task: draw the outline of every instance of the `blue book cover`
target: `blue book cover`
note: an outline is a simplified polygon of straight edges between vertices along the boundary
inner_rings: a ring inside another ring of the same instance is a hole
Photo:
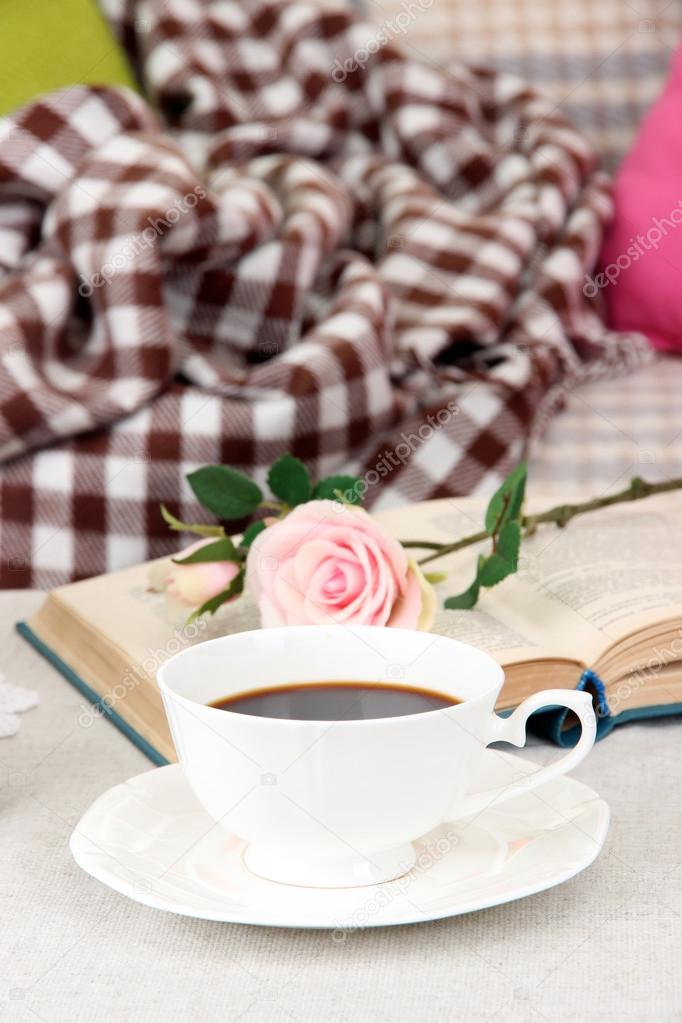
[[[166,766],[170,761],[134,728],[126,720],[109,702],[104,699],[48,646],[41,640],[26,622],[17,622],[16,627],[18,633],[32,645],[70,683],[104,716],[128,739],[157,766]]]

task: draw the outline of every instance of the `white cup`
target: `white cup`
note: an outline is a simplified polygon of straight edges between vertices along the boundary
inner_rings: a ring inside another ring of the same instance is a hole
[[[505,676],[501,668],[487,653],[449,638],[411,630],[336,625],[275,628],[225,636],[182,651],[160,668],[159,683],[177,753],[197,798],[217,823],[246,841],[245,863],[252,872],[270,879],[305,886],[352,886],[384,882],[405,873],[415,863],[412,842],[445,821],[467,816],[536,787],[570,770],[586,756],[595,741],[596,723],[589,694],[568,690],[547,690],[524,701],[509,718],[498,717],[493,710]],[[343,681],[423,687],[462,702],[442,709],[402,717],[333,721],[282,720],[225,711],[206,704],[243,692],[295,683]],[[577,714],[583,729],[577,745],[557,761],[498,790],[476,791],[482,752],[494,740],[524,746],[526,721],[531,712],[550,705],[566,706]]]

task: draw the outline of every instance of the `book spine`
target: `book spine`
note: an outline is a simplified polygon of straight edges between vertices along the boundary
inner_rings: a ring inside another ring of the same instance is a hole
[[[581,731],[578,725],[571,726],[571,711],[563,707],[552,707],[536,713],[529,720],[529,726],[536,735],[550,740],[560,746],[566,748],[574,747]],[[597,724],[596,739],[597,741],[609,734],[620,716],[615,717],[611,714],[606,697],[606,690],[603,682],[594,670],[586,669],[582,673],[576,686],[577,691],[592,691],[594,699]]]
[[[26,622],[17,622],[16,631],[25,639],[83,695],[96,709],[101,715],[107,718],[156,766],[165,766],[170,762],[102,698],[48,646],[37,636]]]

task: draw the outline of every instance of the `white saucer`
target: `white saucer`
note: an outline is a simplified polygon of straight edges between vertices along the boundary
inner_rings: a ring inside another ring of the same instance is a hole
[[[84,815],[71,837],[70,847],[77,863],[89,874],[133,900],[155,908],[204,919],[263,925],[336,929],[340,940],[355,928],[419,922],[457,915],[514,900],[561,884],[587,867],[601,851],[608,828],[609,808],[592,789],[566,776],[470,819],[442,825],[416,843],[417,866],[402,878],[375,886],[339,889],[310,889],[271,882],[251,874],[243,864],[243,842],[214,824],[194,797],[178,764],[145,772],[101,795]],[[536,768],[525,759],[488,749],[480,789],[512,782]]]

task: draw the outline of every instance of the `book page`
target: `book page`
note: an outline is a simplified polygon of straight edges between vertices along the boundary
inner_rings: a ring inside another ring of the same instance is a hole
[[[563,531],[552,525],[540,526],[535,536],[524,540],[518,574],[482,594],[477,611],[440,611],[435,629],[488,649],[503,663],[560,656],[590,665],[613,643],[654,622],[682,616],[682,497],[674,493],[596,511],[574,519]],[[453,498],[382,513],[383,520],[400,539],[451,540],[480,530],[486,502]],[[450,573],[447,582],[438,586],[440,600],[466,588],[473,578],[477,551],[490,549],[485,542],[425,566]],[[531,503],[534,510],[543,510],[556,502],[537,499]],[[511,633],[514,642],[504,642]]]
[[[159,667],[180,650],[227,633],[244,631],[259,628],[258,610],[246,597],[221,609],[213,616],[205,616],[193,623],[187,624],[189,609],[180,609],[174,614],[170,614],[163,593],[150,591],[149,564],[143,564],[111,574],[96,577],[62,587],[54,592],[54,596],[95,635],[100,634],[115,646],[136,676],[154,681]]]
[[[519,576],[548,599],[577,613],[614,643],[651,624],[682,616],[682,501],[678,495],[670,494],[597,511],[574,520],[565,530],[544,531],[526,543]]]
[[[433,630],[488,650],[502,665],[549,659],[564,659],[583,664],[593,664],[612,642],[653,621],[682,615],[682,497],[667,495],[584,515],[562,530],[550,525],[540,527],[536,535],[524,541],[519,573],[484,593],[474,611],[447,611],[441,607],[445,598],[466,588],[472,580],[477,552],[488,547],[484,543],[438,560],[426,567],[448,572],[448,579],[436,587],[440,606]],[[162,594],[149,592],[149,567],[144,565],[60,588],[56,593],[83,620],[117,644],[130,661],[149,664],[152,677],[161,662],[181,648],[226,633],[259,628],[258,611],[246,597],[186,629],[184,620],[170,621]],[[447,542],[481,529],[486,501],[473,498],[432,501],[376,513],[400,540],[420,539]],[[540,510],[552,504],[539,498],[532,505]],[[426,552],[415,549],[410,553],[418,558]]]
[[[492,654],[502,665],[559,658],[582,663],[603,647],[603,635],[578,614],[549,602],[530,581],[517,576],[510,577],[497,587],[482,593],[476,609],[467,611],[443,609],[445,597],[465,590],[473,579],[477,555],[490,546],[484,542],[425,565],[425,570],[448,572],[447,580],[436,585],[439,607],[433,630],[479,647]],[[437,499],[418,505],[381,512],[379,518],[401,540],[419,539],[446,542],[480,531],[487,502],[474,498]],[[422,557],[427,551],[413,549],[410,553],[416,558]]]
[[[223,607],[213,616],[206,616],[189,627],[185,626],[187,611],[175,616],[170,615],[163,594],[150,591],[150,565],[139,566],[61,587],[54,595],[95,634],[101,634],[116,646],[127,663],[133,665],[136,673],[152,680],[161,664],[180,649],[225,634],[259,628],[259,612],[246,594],[233,604]],[[519,601],[506,594],[500,602],[494,593],[487,595],[476,610],[468,612],[450,612],[442,608],[444,597],[467,584],[466,576],[471,571],[472,553],[470,549],[454,564],[461,567],[460,579],[438,585],[439,608],[433,631],[470,643],[490,652],[500,663],[507,664],[560,656],[555,643],[546,643],[546,629],[542,627],[543,608],[534,608],[534,593],[524,591],[522,602],[524,613],[519,613]],[[406,524],[404,509],[397,512],[408,533],[446,540],[471,530],[478,519],[470,517],[482,514],[482,507],[476,501],[471,512],[460,512],[447,502],[437,501],[411,507]],[[388,528],[395,512],[385,513]],[[444,559],[437,566],[439,570],[454,559]],[[511,580],[510,587],[519,586],[518,580]]]

